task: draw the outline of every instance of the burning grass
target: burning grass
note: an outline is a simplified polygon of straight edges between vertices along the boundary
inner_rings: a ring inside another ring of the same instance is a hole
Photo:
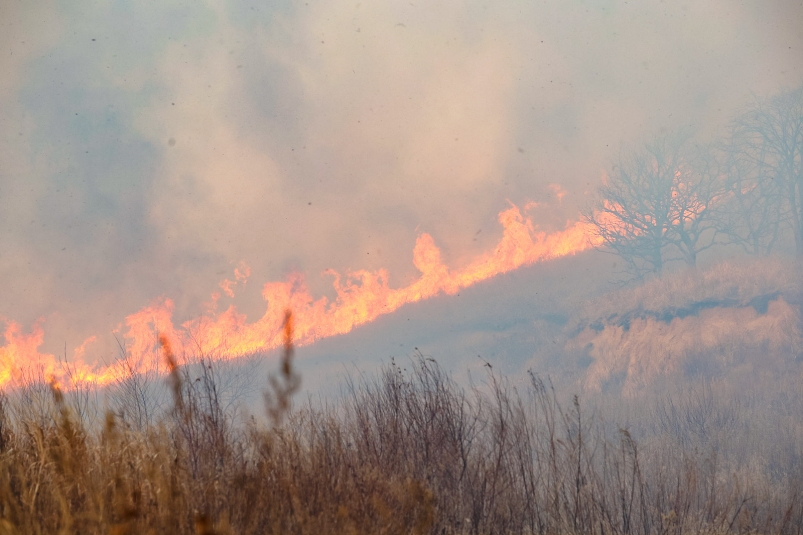
[[[267,418],[242,417],[221,369],[226,360],[200,359],[189,362],[174,355],[166,338],[160,341],[170,376],[128,374],[103,400],[89,387],[62,393],[57,383],[30,377],[22,387],[0,396],[0,533],[246,533],[463,534],[592,533],[596,534],[803,533],[803,397],[800,393],[800,370],[769,381],[748,370],[745,375],[754,388],[725,388],[727,381],[690,382],[682,389],[651,394],[644,386],[669,370],[689,365],[692,350],[728,368],[729,377],[738,376],[741,356],[755,349],[788,360],[800,346],[799,279],[792,264],[772,262],[750,265],[724,264],[711,269],[668,277],[590,305],[575,325],[576,341],[590,335],[596,357],[588,370],[608,379],[625,369],[626,377],[640,378],[638,403],[568,400],[535,374],[514,383],[488,369],[481,384],[461,388],[431,359],[418,354],[405,370],[392,361],[376,376],[347,380],[342,398],[333,405],[311,403],[293,410],[291,400],[300,380],[293,366],[293,320],[285,315],[284,346],[279,372],[269,378],[264,398]],[[756,297],[771,296],[763,305]]]

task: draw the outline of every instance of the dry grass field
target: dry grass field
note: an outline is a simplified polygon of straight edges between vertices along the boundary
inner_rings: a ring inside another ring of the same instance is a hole
[[[730,373],[741,367],[750,368],[760,358],[761,367],[773,366],[779,370],[803,356],[803,274],[799,263],[774,258],[723,262],[707,269],[688,270],[651,281],[635,288],[618,291],[588,303],[569,328],[574,332],[568,347],[586,350],[592,361],[585,377],[584,387],[595,392],[615,383],[624,396],[635,397],[651,387],[657,380],[666,376],[702,375],[715,376]]]
[[[762,436],[758,440],[784,440],[794,459],[770,471],[758,461],[741,465],[713,447],[716,437],[727,439],[732,419],[708,400],[691,398],[660,407],[661,434],[640,444],[628,430],[586,413],[578,400],[562,407],[550,386],[534,375],[527,393],[514,391],[504,379],[489,374],[488,390],[465,392],[454,385],[434,363],[421,357],[408,375],[392,364],[378,377],[353,386],[350,397],[337,407],[301,407],[274,424],[238,423],[215,404],[214,384],[191,388],[177,371],[176,398],[171,411],[138,430],[110,412],[100,426],[81,420],[63,392],[30,385],[15,402],[4,398],[0,439],[0,530],[4,533],[355,533],[376,534],[441,533],[800,533],[803,529],[803,479],[800,445],[784,437]]]

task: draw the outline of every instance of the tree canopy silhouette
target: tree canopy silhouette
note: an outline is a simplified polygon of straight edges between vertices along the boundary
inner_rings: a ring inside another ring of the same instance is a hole
[[[696,264],[698,253],[714,245],[716,233],[713,206],[722,192],[716,162],[708,149],[692,145],[685,136],[677,135],[656,138],[646,144],[644,148],[622,156],[612,168],[598,191],[598,200],[584,215],[584,219],[593,225],[594,231],[607,249],[621,257],[626,262],[626,272],[639,279],[650,273],[659,273],[667,262],[681,260],[692,266]]]

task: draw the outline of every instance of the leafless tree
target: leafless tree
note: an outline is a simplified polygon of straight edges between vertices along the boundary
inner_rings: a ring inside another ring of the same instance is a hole
[[[737,127],[732,136],[722,147],[721,154],[724,190],[723,201],[717,208],[718,229],[733,243],[739,245],[749,254],[760,256],[766,256],[770,254],[780,235],[782,216],[783,196],[778,183],[774,178],[771,167],[765,161],[767,154],[761,151],[744,150],[746,141]]]
[[[791,228],[798,255],[803,255],[803,85],[795,89],[764,99],[755,98],[734,121],[731,147],[731,156],[735,159],[736,173],[730,178],[733,183],[731,190],[735,202],[745,202],[745,209],[741,208],[745,226],[738,228],[735,234],[742,242],[752,240],[759,245],[749,245],[754,251],[766,253],[775,241],[777,232],[776,227]]]
[[[720,165],[711,147],[703,145],[687,145],[682,147],[673,185],[669,226],[665,237],[668,242],[688,265],[695,267],[699,253],[716,245],[717,232],[715,207],[720,204],[724,191],[719,169]]]
[[[691,144],[686,136],[677,135],[654,139],[642,149],[620,158],[609,174],[607,182],[600,187],[597,204],[585,213],[585,220],[592,224],[605,249],[618,255],[625,261],[628,273],[637,278],[653,273],[659,273],[667,262],[680,259],[692,266],[696,264],[698,254],[715,244],[716,232],[713,208],[721,194],[721,182],[709,151]]]

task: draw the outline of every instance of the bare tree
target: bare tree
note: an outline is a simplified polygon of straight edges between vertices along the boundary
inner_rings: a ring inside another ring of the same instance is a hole
[[[764,99],[754,99],[734,121],[731,152],[739,165],[738,170],[747,174],[744,180],[739,182],[740,176],[730,178],[737,181],[732,190],[739,190],[733,196],[737,202],[745,201],[747,224],[757,225],[751,236],[750,228],[743,228],[737,236],[755,240],[761,245],[761,252],[767,253],[776,239],[776,225],[792,229],[798,256],[803,254],[803,85],[795,89]]]
[[[783,196],[778,183],[773,177],[772,168],[765,162],[766,153],[762,151],[744,150],[746,141],[737,127],[732,136],[723,147],[721,153],[724,181],[724,189],[723,202],[717,206],[718,229],[733,243],[739,245],[749,254],[760,256],[766,256],[770,254],[780,235],[782,216]]]
[[[711,147],[695,145],[682,147],[673,184],[671,209],[668,229],[665,236],[666,240],[681,256],[688,265],[696,266],[697,254],[716,245],[717,230],[716,223],[717,215],[715,209],[720,202],[724,191],[719,169],[720,165]],[[669,260],[675,259],[670,256]]]
[[[651,273],[659,273],[667,262],[680,259],[692,266],[696,264],[698,253],[714,245],[716,236],[713,207],[721,193],[721,186],[709,151],[694,146],[683,136],[655,138],[641,150],[620,158],[609,174],[607,182],[600,187],[598,201],[584,216],[594,229],[606,249],[620,256],[625,262],[629,273],[637,279]]]

